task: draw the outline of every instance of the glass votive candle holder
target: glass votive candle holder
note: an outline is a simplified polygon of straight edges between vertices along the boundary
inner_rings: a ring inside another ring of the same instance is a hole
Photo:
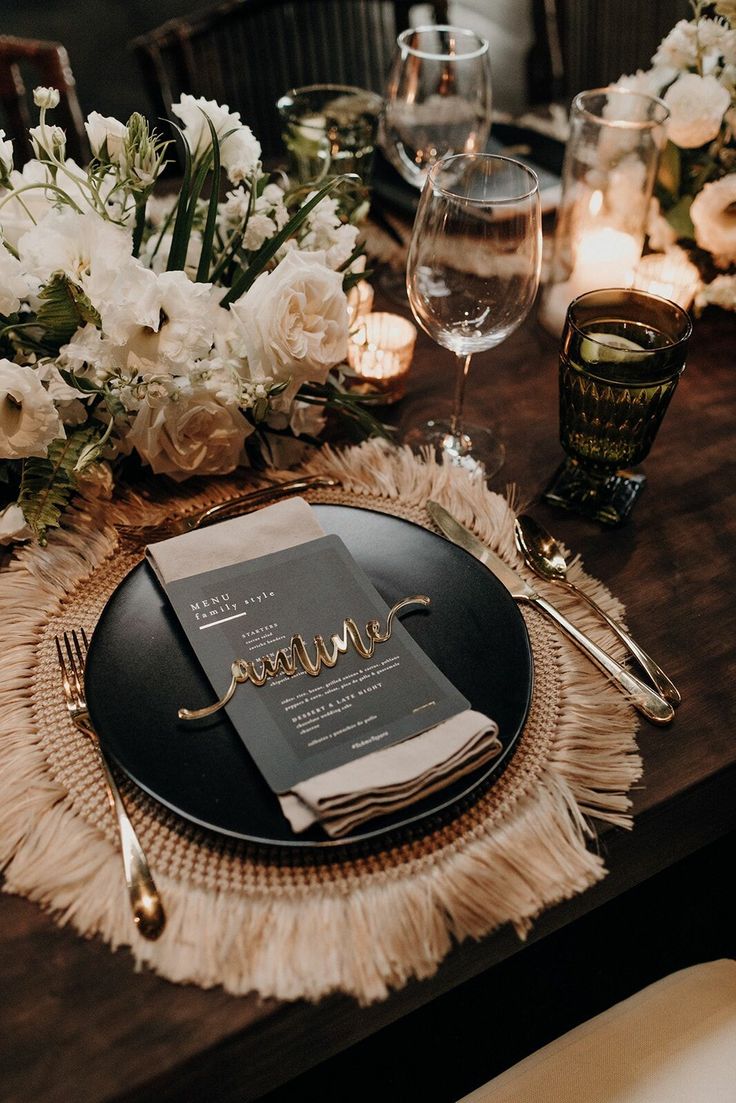
[[[364,279],[351,288],[347,295],[348,320],[351,330],[355,328],[358,322],[371,313],[374,297],[374,288]]]
[[[358,326],[350,338],[348,350],[348,362],[354,374],[349,383],[349,389],[354,393],[373,395],[386,404],[396,402],[404,396],[417,333],[416,327],[406,319],[398,315],[378,311],[361,318]]]
[[[686,310],[690,307],[700,282],[700,274],[698,269],[689,258],[684,250],[676,247],[664,253],[653,253],[642,257],[637,268],[634,280],[634,288],[657,295],[674,302]]]

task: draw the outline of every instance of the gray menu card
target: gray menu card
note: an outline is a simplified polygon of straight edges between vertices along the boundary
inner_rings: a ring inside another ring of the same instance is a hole
[[[467,708],[469,704],[420,649],[396,617],[390,639],[376,643],[373,655],[364,659],[351,645],[332,668],[323,666],[318,676],[308,675],[300,664],[292,677],[280,673],[258,686],[249,681],[239,686],[227,708],[228,715],[270,787],[280,793],[309,778],[367,754],[421,733]],[[214,690],[211,700],[189,700],[183,686],[181,705],[192,710],[206,706],[224,694],[230,682],[232,661],[241,659],[256,663],[284,648],[290,653],[292,636],[301,635],[310,656],[315,657],[314,636],[321,636],[329,643],[332,635],[342,633],[345,618],[352,618],[365,641],[367,623],[377,619],[385,630],[388,607],[338,537],[331,535],[252,560],[170,582],[163,587]],[[433,612],[416,606],[400,614],[404,616],[431,616]],[[183,727],[194,729],[207,721],[178,721]],[[422,592],[422,579],[417,578],[417,592]]]

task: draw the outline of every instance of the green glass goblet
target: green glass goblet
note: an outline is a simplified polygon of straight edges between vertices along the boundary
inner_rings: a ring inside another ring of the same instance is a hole
[[[559,372],[560,439],[567,458],[543,496],[548,502],[608,524],[619,524],[627,519],[644,484],[646,476],[629,468],[642,462],[648,454],[685,365],[686,351],[692,328],[688,313],[672,301],[632,289],[607,289],[584,294],[570,303],[563,332]]]

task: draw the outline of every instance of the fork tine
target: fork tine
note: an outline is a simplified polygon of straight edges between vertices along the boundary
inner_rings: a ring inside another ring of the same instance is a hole
[[[89,648],[89,643],[88,638],[85,631],[83,627],[80,627],[80,631],[81,637],[83,642],[85,655]]]
[[[72,640],[69,632],[64,632],[64,643],[72,681],[77,700],[81,703],[84,698],[82,684],[79,675],[72,646]]]
[[[73,692],[59,637],[55,636],[55,643],[61,674],[64,694],[68,702],[72,701],[73,697]]]
[[[80,682],[83,682],[86,657],[86,645],[84,651],[80,640],[80,636],[83,630],[79,628],[79,635],[76,629],[71,632],[74,648],[79,662],[78,669],[78,678]]]

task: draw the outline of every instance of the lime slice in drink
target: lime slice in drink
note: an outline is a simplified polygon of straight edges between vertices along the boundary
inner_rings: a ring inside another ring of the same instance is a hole
[[[580,348],[580,355],[585,363],[616,362],[622,362],[628,359],[627,354],[632,351],[637,352],[646,351],[640,344],[622,336],[605,332],[591,332],[582,342]]]

